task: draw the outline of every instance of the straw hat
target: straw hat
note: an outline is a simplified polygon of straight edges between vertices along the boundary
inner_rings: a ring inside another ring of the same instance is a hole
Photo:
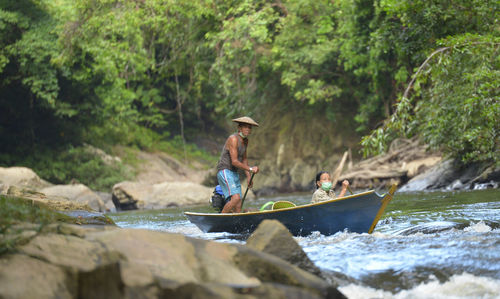
[[[234,119],[232,119],[233,122],[240,123],[248,124],[254,126],[258,126],[260,125],[251,118],[246,116],[243,117],[241,117]]]

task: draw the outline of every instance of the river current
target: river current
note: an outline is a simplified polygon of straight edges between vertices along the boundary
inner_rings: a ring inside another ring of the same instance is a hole
[[[329,236],[314,233],[305,237],[295,237],[311,260],[340,285],[339,290],[349,298],[500,298],[500,190],[496,189],[469,191],[447,192],[396,193],[372,234],[361,234],[345,231]],[[208,207],[190,207],[150,211],[139,211],[111,214],[110,216],[120,227],[149,229],[183,234],[191,237],[224,242],[244,243],[246,237],[223,233],[203,233],[183,216],[183,211],[210,212]],[[268,201],[287,200],[301,205],[310,202],[311,194],[291,194],[277,197],[269,197],[245,202],[245,207],[257,208]]]

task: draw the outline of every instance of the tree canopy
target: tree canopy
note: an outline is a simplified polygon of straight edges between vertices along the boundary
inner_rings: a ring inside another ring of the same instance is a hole
[[[228,0],[168,1],[150,0],[18,0],[0,2],[0,133],[2,165],[12,164],[37,151],[90,143],[96,145],[116,143],[148,148],[159,140],[190,141],[200,133],[221,123],[220,119],[241,114],[272,113],[273,106],[292,107],[313,121],[316,114],[321,112],[332,124],[339,121],[339,115],[350,113],[348,122],[354,134],[369,134],[362,141],[366,155],[383,151],[390,140],[399,136],[419,136],[426,142],[452,156],[466,161],[499,161],[499,55],[498,0],[339,0]]]

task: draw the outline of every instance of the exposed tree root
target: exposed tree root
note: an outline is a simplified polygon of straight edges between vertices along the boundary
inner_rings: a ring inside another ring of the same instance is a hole
[[[385,188],[393,183],[402,184],[406,183],[409,179],[421,173],[441,160],[441,154],[429,151],[427,145],[421,145],[416,137],[411,139],[397,139],[393,141],[387,153],[368,159],[360,161],[359,163],[355,164],[340,176],[338,182],[342,182],[345,179],[349,180],[353,188],[358,189],[374,189]]]

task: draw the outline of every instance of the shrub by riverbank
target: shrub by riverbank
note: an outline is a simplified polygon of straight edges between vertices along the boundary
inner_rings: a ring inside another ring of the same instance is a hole
[[[35,236],[50,224],[60,223],[77,224],[82,224],[95,223],[95,218],[89,218],[81,216],[77,217],[70,216],[61,211],[56,210],[48,204],[35,200],[24,198],[0,195],[0,255],[13,251],[15,247],[28,241]],[[102,223],[113,224],[115,223],[108,217],[102,214],[101,219]]]

